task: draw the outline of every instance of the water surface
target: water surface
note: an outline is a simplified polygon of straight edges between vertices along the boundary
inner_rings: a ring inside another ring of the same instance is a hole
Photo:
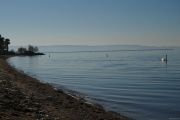
[[[103,48],[102,52],[98,50],[97,51],[93,50],[92,52],[91,49],[87,51],[79,50],[71,50],[65,51],[56,49],[56,52],[47,52],[45,56],[25,57],[14,57],[9,59],[10,64],[30,75],[37,78],[49,83],[53,84],[57,87],[63,87],[70,90],[76,91],[80,93],[90,100],[98,103],[104,106],[108,110],[112,110],[136,119],[141,120],[165,120],[177,118],[180,119],[180,50],[177,49],[173,50],[129,50],[114,50]],[[166,52],[168,55],[168,63],[163,63],[159,60],[163,57]]]

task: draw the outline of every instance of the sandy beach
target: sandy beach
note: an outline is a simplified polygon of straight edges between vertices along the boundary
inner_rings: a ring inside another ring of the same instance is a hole
[[[42,83],[38,80],[18,71],[9,65],[6,61],[7,57],[1,57],[0,60],[0,119],[3,120],[59,120],[127,120],[128,118],[114,112],[107,112],[99,105],[88,104],[81,98],[77,99],[69,95],[65,94],[62,90],[58,90],[54,89],[50,84]]]

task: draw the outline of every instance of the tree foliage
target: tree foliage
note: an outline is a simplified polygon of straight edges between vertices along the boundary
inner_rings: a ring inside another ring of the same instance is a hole
[[[0,54],[3,54],[8,53],[9,49],[10,39],[6,38],[6,39],[0,35]]]
[[[33,55],[37,53],[39,49],[37,49],[39,48],[35,46],[29,45],[27,48],[23,47],[18,48],[18,49],[17,53],[23,55]]]
[[[10,39],[6,38],[5,38],[0,35],[0,55],[17,55],[15,54],[20,55],[30,55],[28,56],[37,55],[44,55],[44,53],[40,53],[38,52],[39,50],[37,46],[35,46],[29,45],[28,48],[22,47],[18,48],[17,52],[11,51],[13,50],[9,51],[9,49]]]
[[[28,50],[26,48],[22,47],[20,47],[20,49],[19,47],[17,52],[20,54],[26,54],[24,53]]]
[[[35,53],[39,51],[38,47],[36,46],[29,45],[28,47],[28,51],[33,52]]]

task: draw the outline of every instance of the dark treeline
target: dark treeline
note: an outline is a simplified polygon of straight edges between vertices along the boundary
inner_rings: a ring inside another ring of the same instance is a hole
[[[22,47],[18,48],[17,52],[15,53],[18,55],[31,55],[29,56],[34,55],[45,55],[42,53],[37,52],[39,51],[38,47],[36,46],[29,45],[28,48]]]
[[[30,56],[37,55],[45,55],[42,53],[37,52],[39,51],[38,47],[30,45],[29,44],[28,48],[21,47],[19,48],[18,49],[16,52],[13,50],[9,51],[9,49],[10,39],[6,38],[5,38],[0,35],[0,55],[26,55]]]
[[[9,50],[10,39],[6,38],[5,38],[0,35],[0,54],[8,54]]]

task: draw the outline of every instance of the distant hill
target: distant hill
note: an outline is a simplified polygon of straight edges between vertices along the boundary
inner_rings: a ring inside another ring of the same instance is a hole
[[[95,46],[79,45],[55,45],[53,46],[38,46],[39,50],[43,52],[77,52],[81,51],[79,52],[87,51],[91,52],[102,51],[113,51],[130,50],[150,50],[167,49],[175,49],[180,48],[180,47],[161,47],[149,46],[133,45],[109,45]],[[16,51],[19,46],[11,46],[10,49],[14,49]]]

